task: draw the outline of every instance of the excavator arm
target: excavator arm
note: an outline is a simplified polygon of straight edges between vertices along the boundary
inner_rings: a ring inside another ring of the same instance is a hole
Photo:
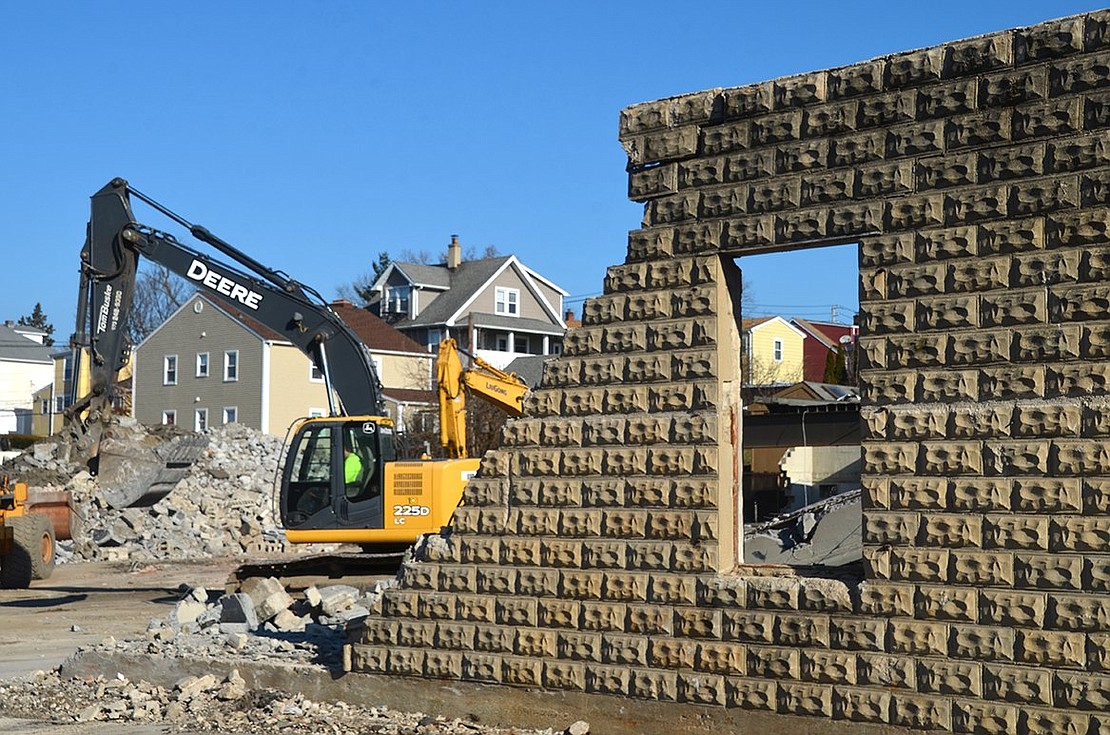
[[[81,277],[76,329],[71,344],[77,359],[81,350],[89,353],[89,390],[85,396],[74,396],[65,418],[67,436],[79,455],[95,470],[103,435],[108,426],[118,373],[127,363],[130,350],[126,334],[139,261],[143,258],[164,266],[213,299],[279,333],[309,356],[324,377],[330,402],[336,393],[346,414],[385,415],[381,388],[368,348],[314,290],[264,266],[200,226],[188,222],[129,186],[126,181],[117,177],[93,196],[85,244],[81,253]],[[130,197],[139,199],[188,229],[192,236],[226,255],[235,265],[227,264],[182,243],[173,236],[134,221]],[[75,375],[72,386],[81,385]],[[75,369],[82,363],[74,358]]]
[[[440,412],[441,443],[451,458],[467,458],[466,419],[467,394],[472,393],[501,409],[511,416],[520,416],[523,410],[523,400],[529,388],[517,375],[496,368],[476,355],[461,350],[454,339],[448,338],[440,343],[437,364],[437,378]],[[468,368],[463,366],[460,354],[466,354],[472,365]]]

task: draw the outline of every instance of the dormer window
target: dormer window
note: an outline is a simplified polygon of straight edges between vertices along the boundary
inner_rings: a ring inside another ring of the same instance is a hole
[[[411,292],[411,286],[387,287],[386,297],[385,312],[395,314],[408,315]]]
[[[502,287],[495,288],[495,313],[499,315],[515,316],[519,316],[519,298],[520,294],[519,289],[515,289]]]

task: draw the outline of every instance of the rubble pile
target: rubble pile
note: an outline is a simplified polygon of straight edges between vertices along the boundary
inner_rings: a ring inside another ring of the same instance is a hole
[[[744,553],[746,562],[757,564],[778,564],[835,568],[858,564],[863,559],[861,491],[857,489],[839,494],[765,522],[744,525]]]
[[[250,690],[236,669],[224,678],[209,674],[183,677],[173,687],[165,688],[141,681],[135,683],[120,675],[86,680],[61,678],[57,672],[38,672],[31,680],[0,682],[0,696],[6,715],[59,723],[76,722],[163,723],[177,730],[298,735],[376,733],[382,735],[554,735],[566,732],[589,733],[588,724],[579,721],[568,729],[525,730],[486,727],[467,720],[339,702],[317,702],[300,695],[271,689]]]
[[[187,588],[169,615],[151,621],[143,639],[119,641],[108,639],[100,647],[120,652],[156,656],[223,659],[231,656],[245,660],[275,659],[285,663],[312,663],[335,669],[341,669],[346,625],[365,616],[380,606],[381,591],[396,584],[393,579],[378,582],[367,592],[342,584],[307,588],[302,599],[294,599],[276,578],[258,578],[246,579],[237,593],[214,595],[202,587]]]
[[[148,561],[207,558],[223,556],[273,554],[290,550],[275,521],[273,478],[281,458],[282,440],[237,423],[206,431],[207,446],[173,491],[152,506],[115,509],[105,501],[105,488],[82,467],[65,462],[53,443],[41,443],[20,457],[5,471],[38,487],[71,491],[79,520],[74,542],[60,542],[59,560]],[[311,551],[333,550],[336,546],[317,546],[298,550]]]

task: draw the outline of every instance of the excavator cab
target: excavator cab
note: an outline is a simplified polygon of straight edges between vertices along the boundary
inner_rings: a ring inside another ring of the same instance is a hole
[[[380,551],[388,547],[405,548],[421,534],[437,532],[449,522],[466,484],[478,469],[479,459],[423,460],[397,460],[392,422],[386,417],[336,417],[305,419],[292,427],[281,477],[279,511],[286,536],[291,543],[350,543]]]
[[[383,466],[394,459],[393,430],[387,419],[380,417],[332,417],[307,419],[297,425],[289,442],[282,475],[280,510],[283,524],[288,530],[303,530],[350,528],[382,528],[384,519]]]

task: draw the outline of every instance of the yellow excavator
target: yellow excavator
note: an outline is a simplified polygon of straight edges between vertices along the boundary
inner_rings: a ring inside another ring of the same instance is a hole
[[[473,355],[464,369],[455,340],[447,340],[440,346],[438,376],[443,441],[448,460],[407,459],[387,414],[370,350],[315,290],[263,265],[200,226],[191,223],[117,178],[93,195],[85,245],[82,251],[82,278],[74,347],[90,351],[90,390],[69,409],[71,441],[89,461],[90,469],[104,473],[121,464],[131,468],[122,475],[141,478],[162,472],[165,453],[146,463],[111,450],[112,423],[107,419],[119,372],[129,355],[125,332],[140,257],[161,264],[219,303],[250,316],[280,334],[306,354],[324,377],[330,416],[304,419],[291,426],[283,467],[279,471],[278,512],[288,540],[293,543],[350,543],[376,550],[410,545],[421,534],[433,532],[448,524],[467,481],[476,473],[480,460],[466,456],[465,392],[490,400],[513,415],[520,415],[527,385],[514,375],[500,371]],[[177,240],[174,236],[136,222],[130,205],[133,196],[187,229],[192,236],[234,261],[232,266]],[[132,491],[115,506],[154,502],[173,485],[130,481]]]

